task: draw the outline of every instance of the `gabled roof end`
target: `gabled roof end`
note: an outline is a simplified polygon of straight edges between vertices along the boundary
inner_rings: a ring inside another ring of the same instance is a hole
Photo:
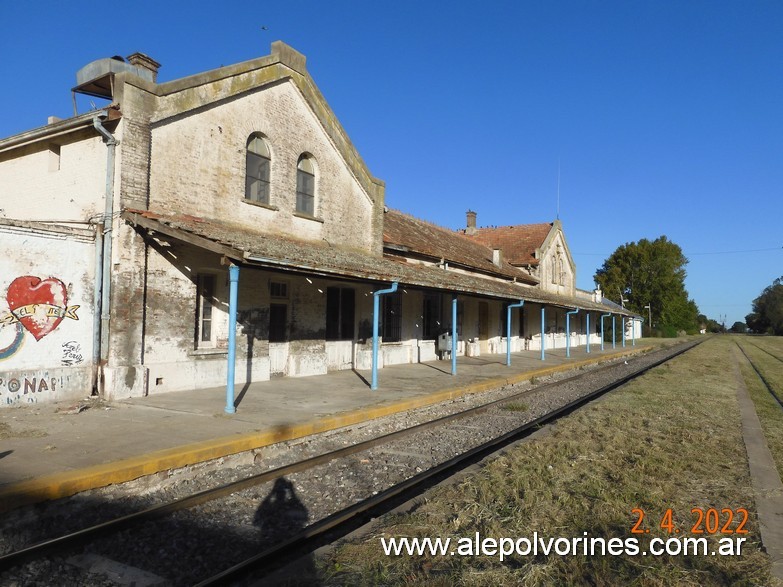
[[[271,45],[271,54],[277,56],[282,64],[283,64],[303,75],[307,74],[306,65],[306,57],[304,55],[282,41],[278,40],[273,42]]]

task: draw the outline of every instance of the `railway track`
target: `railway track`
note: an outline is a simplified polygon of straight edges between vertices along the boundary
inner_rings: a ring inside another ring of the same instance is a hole
[[[744,341],[748,344],[760,350],[775,359],[780,362],[783,362],[783,358],[780,357],[767,350],[762,347],[748,341]]]
[[[199,514],[207,518],[220,508],[221,500],[248,501],[257,506],[258,494],[248,495],[260,487],[275,483],[294,491],[290,480],[303,473],[327,477],[336,467],[335,463],[348,463],[348,469],[356,464],[356,454],[369,455],[358,462],[379,463],[378,451],[407,453],[416,465],[413,476],[406,471],[402,478],[381,489],[371,489],[358,499],[351,497],[347,505],[334,510],[298,531],[267,537],[266,543],[253,542],[252,532],[241,533],[232,541],[242,545],[234,560],[224,560],[218,553],[217,560],[200,565],[199,571],[185,576],[180,569],[165,577],[172,584],[216,585],[230,583],[260,568],[267,572],[294,558],[346,534],[369,518],[378,516],[436,483],[529,434],[542,425],[553,421],[699,344],[693,343],[651,353],[628,362],[608,365],[556,382],[519,392],[505,398],[297,462],[165,503],[13,550],[0,557],[0,571],[43,559],[62,559],[79,550],[108,551],[104,556],[111,557],[128,546],[106,547],[107,543],[123,536],[119,543],[147,543],[147,537],[166,519],[175,519],[185,510],[207,509]],[[445,435],[447,428],[462,438],[470,428],[485,433],[488,421],[501,422],[507,429],[446,458],[439,456],[425,468],[428,444]],[[533,397],[546,398],[569,386],[573,388],[590,387],[589,391],[581,390],[555,406],[544,405],[539,415],[525,417],[517,413],[518,404]],[[305,526],[300,514],[290,526]],[[181,521],[172,523],[174,530],[182,528]],[[161,576],[160,568],[171,566],[166,562],[155,569]],[[136,566],[146,568],[145,564],[136,562]]]
[[[765,387],[770,394],[775,400],[781,409],[783,409],[783,399],[779,396],[774,387],[765,376],[759,368],[757,364],[753,361],[739,342],[736,343],[738,347]],[[762,351],[777,360],[783,362],[783,359],[752,343],[748,343],[752,346]]]

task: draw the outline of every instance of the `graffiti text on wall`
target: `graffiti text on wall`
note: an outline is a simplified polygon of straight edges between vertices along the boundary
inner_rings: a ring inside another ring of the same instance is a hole
[[[37,342],[57,328],[64,318],[78,320],[77,310],[79,305],[67,306],[67,289],[64,283],[59,279],[52,277],[42,280],[38,276],[19,276],[10,283],[6,295],[6,300],[10,311],[0,315],[0,327],[13,325],[15,329],[14,339],[0,350],[0,360],[6,359],[18,352],[22,345],[25,330],[34,336]]]
[[[4,396],[2,401],[7,404],[17,403],[21,401],[26,401],[30,403],[37,403],[37,395],[44,392],[55,393],[58,389],[64,385],[64,377],[28,376],[11,377],[0,378],[0,396]]]
[[[71,366],[81,364],[83,361],[83,355],[81,351],[81,345],[76,341],[69,341],[62,344],[63,351],[62,364],[65,366]]]

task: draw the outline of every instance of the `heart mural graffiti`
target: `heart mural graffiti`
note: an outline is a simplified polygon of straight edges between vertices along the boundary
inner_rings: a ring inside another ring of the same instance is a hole
[[[13,280],[7,290],[6,299],[11,312],[0,318],[0,323],[5,324],[19,323],[39,341],[58,327],[64,318],[78,320],[76,313],[79,305],[67,306],[67,290],[65,284],[59,279],[52,277],[42,280],[38,277],[32,276],[20,276]]]

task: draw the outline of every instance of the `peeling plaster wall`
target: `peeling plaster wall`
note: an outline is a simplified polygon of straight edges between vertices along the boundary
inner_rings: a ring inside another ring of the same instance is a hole
[[[151,209],[175,213],[182,212],[232,222],[244,228],[285,235],[302,240],[326,241],[335,246],[374,252],[375,246],[372,233],[373,201],[356,179],[293,83],[287,81],[154,124],[152,130]],[[263,134],[271,152],[270,199],[268,207],[244,201],[247,139],[255,132]],[[297,159],[304,153],[312,154],[316,167],[316,192],[315,219],[295,216]]]
[[[0,153],[0,215],[6,218],[24,220],[79,220],[86,221],[97,213],[102,213],[105,187],[107,148],[93,130],[54,138],[51,143],[42,142],[7,153]],[[59,157],[50,152],[49,146],[59,149]]]
[[[0,407],[31,403],[42,403],[83,398],[91,394],[93,364],[92,360],[94,316],[93,295],[95,250],[93,240],[86,234],[79,236],[65,232],[27,230],[0,225],[0,250],[15,252],[4,257],[0,281]]]

